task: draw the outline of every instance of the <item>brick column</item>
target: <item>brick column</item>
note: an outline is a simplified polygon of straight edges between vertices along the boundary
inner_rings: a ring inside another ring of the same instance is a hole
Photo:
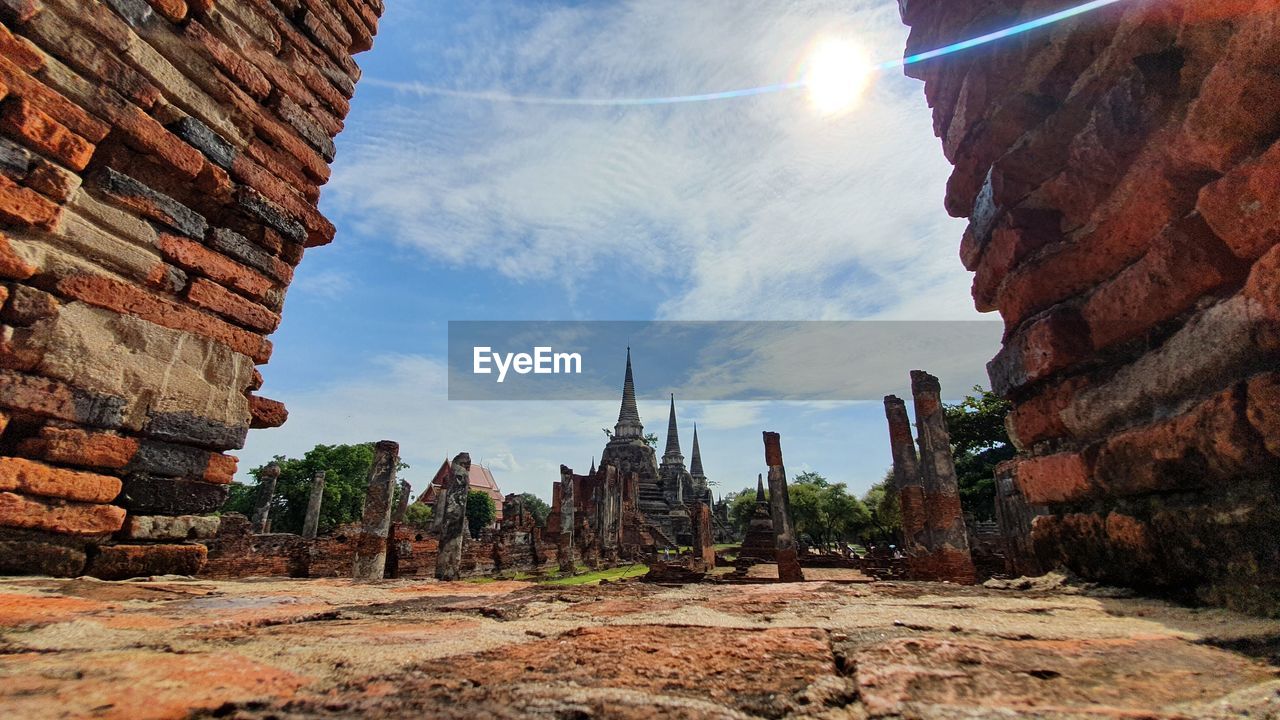
[[[904,402],[896,396],[888,395],[884,400],[893,460],[894,489],[898,496],[903,532],[903,551],[907,556],[913,578],[927,576],[927,561],[931,545],[926,519],[924,489],[922,484],[914,439]]]
[[[312,480],[308,504],[302,532],[302,536],[307,539],[313,539],[317,536],[319,520],[323,502],[323,494],[326,478],[326,472],[322,470],[316,473]]]
[[[270,531],[270,509],[280,471],[278,464],[273,461],[263,469],[259,476],[256,497],[256,505],[252,520],[252,529],[254,533],[262,534]]]
[[[765,431],[763,435],[765,450],[765,461],[768,466],[769,497],[775,537],[775,553],[778,566],[779,579],[784,582],[804,581],[804,577],[798,561],[797,546],[789,502],[789,493],[778,433]]]
[[[561,495],[560,538],[558,544],[558,558],[561,574],[573,574],[576,570],[576,555],[574,545],[575,498],[573,472],[568,466],[561,465],[560,469],[561,481]]]
[[[924,513],[930,556],[928,573],[937,579],[969,584],[975,583],[976,575],[969,548],[968,537],[960,501],[958,484],[938,379],[924,371],[912,370],[911,375],[920,451],[920,473],[925,495]]]
[[[441,491],[442,498],[438,504],[440,510],[439,528],[440,536],[435,577],[448,582],[460,578],[464,536],[467,532],[466,506],[469,489],[469,472],[471,461],[468,453],[459,453],[452,461],[450,475]]]
[[[373,462],[369,473],[360,534],[357,539],[353,575],[356,580],[370,581],[382,579],[385,571],[387,544],[392,506],[392,488],[399,459],[397,443],[383,440],[375,444]]]

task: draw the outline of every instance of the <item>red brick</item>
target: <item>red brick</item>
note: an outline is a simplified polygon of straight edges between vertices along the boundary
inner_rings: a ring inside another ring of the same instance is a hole
[[[35,158],[34,166],[23,181],[26,186],[48,197],[61,203],[68,201],[81,184],[81,177],[42,158]]]
[[[308,232],[308,246],[323,245],[331,241],[336,231],[332,224],[320,214],[313,204],[297,194],[289,183],[273,174],[244,155],[238,155],[234,160],[231,171],[232,177],[260,192],[264,196],[279,205],[292,216],[300,220]]]
[[[29,278],[36,273],[36,268],[15,253],[6,236],[0,232],[0,277],[8,279],[24,280]]]
[[[1103,212],[1097,223],[1069,240],[1039,254],[1010,273],[1000,288],[997,303],[1008,328],[1013,328],[1035,313],[1064,300],[1081,294],[1116,274],[1145,254],[1152,243],[1172,220],[1186,213],[1193,201],[1193,193],[1183,181],[1172,178],[1172,172],[1161,164],[1153,162],[1132,173],[1115,193],[1116,204]]]
[[[0,457],[0,491],[5,491],[91,503],[103,503],[112,501],[120,492],[122,485],[120,478],[59,468],[24,458]]]
[[[44,500],[10,492],[0,492],[0,526],[40,530],[69,535],[96,536],[109,534],[121,529],[126,513],[123,508],[104,504],[89,504],[56,500]]]
[[[1007,340],[1003,348],[988,365],[989,376],[997,393],[1007,396],[1014,390],[1039,381],[1086,358],[1092,349],[1086,326],[1076,310],[1068,308],[1058,308],[1029,325]]]
[[[0,128],[11,137],[22,138],[27,146],[44,154],[75,170],[83,170],[93,154],[94,146],[36,108],[29,102],[20,98],[8,98],[0,106]]]
[[[247,327],[269,333],[275,330],[280,321],[280,316],[238,295],[232,293],[217,284],[201,278],[195,278],[187,290],[187,297],[193,304],[219,314]]]
[[[1090,480],[1092,473],[1090,460],[1083,453],[1067,452],[1013,461],[1013,476],[1018,487],[1028,502],[1033,505],[1055,504],[1081,501],[1093,495],[1093,487]]]
[[[258,139],[254,137],[246,148],[244,152],[260,166],[271,168],[273,173],[280,177],[300,192],[311,203],[317,203],[319,196],[319,186],[303,172],[301,164]]]
[[[271,85],[259,70],[215,36],[196,20],[191,20],[184,29],[185,37],[202,47],[214,61],[219,66],[247,92],[258,100],[264,100],[271,94]]]
[[[1250,378],[1247,387],[1247,416],[1251,425],[1262,437],[1265,445],[1270,453],[1280,457],[1280,374],[1269,373]]]
[[[104,432],[87,432],[83,430],[45,426],[37,437],[24,440],[18,447],[18,452],[24,456],[35,457],[55,463],[85,467],[112,469],[122,469],[128,464],[138,450],[138,440]]]
[[[84,574],[104,580],[123,580],[136,577],[145,577],[157,575],[196,575],[205,565],[207,558],[207,548],[202,544],[112,544],[98,547],[90,558]]]
[[[34,191],[17,185],[6,176],[0,175],[0,222],[25,227],[34,227],[46,230],[53,230],[58,224],[61,208]]]
[[[1204,487],[1220,479],[1229,478],[1256,465],[1264,450],[1254,430],[1246,419],[1243,388],[1232,388],[1208,399],[1176,418],[1115,435],[1105,442],[1098,455],[1094,476],[1097,482],[1111,496],[1125,496]]]
[[[1040,441],[1068,436],[1070,432],[1059,415],[1070,403],[1073,396],[1089,385],[1082,377],[1073,377],[1048,387],[1032,397],[1015,404],[1006,418],[1006,428],[1017,447],[1026,449]]]
[[[1166,230],[1143,257],[1094,292],[1082,309],[1095,348],[1100,349],[1138,335],[1159,323],[1177,316],[1191,307],[1200,297],[1217,288],[1242,280],[1248,268],[1230,253],[1198,217],[1192,217]]]
[[[227,484],[231,483],[238,465],[238,458],[230,455],[214,453],[210,455],[208,464],[202,479],[206,482],[218,484]]]
[[[0,81],[7,85],[11,92],[24,98],[49,115],[55,120],[91,142],[96,143],[104,139],[111,127],[60,94],[34,79],[0,53]]]
[[[124,314],[133,315],[165,327],[195,333],[222,343],[234,350],[250,357],[258,364],[265,363],[270,356],[271,344],[264,338],[245,330],[232,326],[221,320],[155,295],[136,287],[107,277],[79,273],[57,281],[57,291],[65,296]]]
[[[1201,190],[1196,207],[1211,228],[1237,256],[1247,259],[1258,258],[1280,241],[1280,141],[1262,155],[1241,165]]]
[[[180,23],[186,18],[188,11],[187,3],[182,0],[147,0],[148,3],[161,15],[173,23]]]
[[[165,233],[158,235],[157,247],[167,259],[186,270],[202,274],[222,284],[230,287],[255,299],[261,300],[274,285],[273,281],[263,275],[201,245],[185,238]]]
[[[980,260],[976,263],[973,287],[973,296],[979,311],[994,310],[999,287],[1006,275],[1031,254],[1043,247],[1062,240],[1056,214],[1042,211],[1015,211],[1008,213],[999,221],[982,251]]]
[[[250,427],[255,429],[279,427],[286,422],[288,415],[285,405],[278,401],[254,395],[248,396],[252,421]]]
[[[43,53],[26,38],[12,34],[6,26],[0,24],[0,53],[27,72],[36,73],[44,67],[45,62]]]

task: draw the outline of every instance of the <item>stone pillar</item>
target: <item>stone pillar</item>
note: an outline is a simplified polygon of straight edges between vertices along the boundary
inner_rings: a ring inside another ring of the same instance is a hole
[[[765,450],[765,461],[768,466],[769,497],[775,537],[775,553],[778,566],[779,579],[784,582],[804,581],[804,577],[798,561],[797,547],[793,523],[790,511],[788,486],[780,445],[780,437],[778,433],[765,431],[763,435]]]
[[[398,524],[404,522],[410,500],[411,489],[407,481],[401,480],[398,484],[398,491],[399,493],[394,512],[392,516],[392,522]]]
[[[309,500],[306,513],[302,534],[305,539],[313,539],[317,536],[319,520],[323,502],[323,494],[326,478],[326,472],[322,470],[316,473],[311,484]]]
[[[369,472],[360,534],[357,539],[353,575],[357,581],[369,581],[383,579],[385,570],[388,535],[392,508],[392,491],[398,460],[398,443],[384,440],[375,444],[373,462]]]
[[[957,477],[937,378],[923,371],[913,370],[911,374],[920,451],[921,474],[925,497],[925,521],[934,575],[937,579],[968,584],[976,583],[976,574],[969,548],[968,536],[960,501]]]
[[[275,461],[266,466],[259,475],[256,499],[257,504],[253,514],[252,523],[252,531],[259,534],[269,532],[270,526],[270,508],[274,495],[277,482],[280,472],[279,466]]]
[[[560,470],[561,476],[561,532],[558,547],[560,570],[562,574],[573,574],[576,570],[576,561],[574,547],[574,510],[575,498],[573,474],[571,469],[561,464]]]
[[[924,489],[921,478],[915,443],[904,401],[893,395],[884,397],[884,402],[893,459],[894,489],[898,496],[903,529],[903,551],[908,560],[908,567],[912,577],[927,577],[931,543],[926,525]]]
[[[694,540],[692,550],[695,562],[695,570],[700,563],[701,569],[708,572],[715,567],[715,561],[714,538],[712,530],[711,510],[705,503],[697,502],[692,513],[693,536]]]
[[[466,505],[469,488],[469,471],[471,464],[470,455],[464,452],[457,455],[452,462],[450,475],[441,491],[443,498],[438,504],[440,511],[440,537],[435,577],[440,580],[451,581],[460,578],[464,538],[467,533]]]

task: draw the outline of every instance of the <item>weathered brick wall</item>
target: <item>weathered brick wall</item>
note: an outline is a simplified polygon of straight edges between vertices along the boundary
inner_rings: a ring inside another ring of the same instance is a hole
[[[945,197],[948,211],[971,222],[960,244],[961,260],[974,273],[973,296],[980,311],[998,310],[1007,326],[1004,347],[988,367],[994,388],[1016,403],[1008,425],[1022,454],[1003,469],[1002,512],[1011,527],[1025,522],[1041,565],[1065,564],[1091,578],[1195,592],[1201,599],[1261,611],[1280,609],[1280,308],[1280,14],[1274,0],[1124,2],[1031,34],[906,68],[923,81],[946,157],[956,166]],[[899,0],[903,18],[912,28],[908,52],[919,52],[1063,8],[1059,0]],[[1012,511],[1011,490],[1021,494],[1022,512]]]
[[[221,506],[237,460],[224,452],[241,447],[249,427],[279,426],[286,414],[282,404],[254,394],[263,381],[255,367],[268,361],[287,285],[305,249],[332,241],[335,229],[315,208],[359,72],[350,54],[370,48],[383,0],[0,0],[0,363],[0,571],[114,575],[198,570],[207,552],[199,541],[217,531],[207,514]]]

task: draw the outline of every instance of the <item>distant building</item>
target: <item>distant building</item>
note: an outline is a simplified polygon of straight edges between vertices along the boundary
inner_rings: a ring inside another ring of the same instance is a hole
[[[469,489],[483,491],[493,499],[497,510],[495,522],[500,522],[503,516],[502,511],[505,498],[489,469],[479,464],[473,464],[470,469],[469,476]],[[439,494],[445,485],[451,470],[451,464],[447,457],[425,490],[421,493],[416,502],[425,504],[434,507]]]

